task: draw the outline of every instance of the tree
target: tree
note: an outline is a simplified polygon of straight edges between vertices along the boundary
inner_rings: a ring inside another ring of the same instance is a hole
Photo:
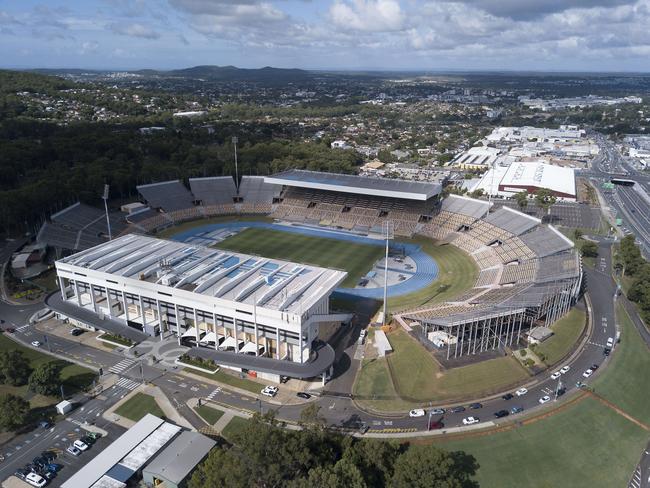
[[[583,233],[581,229],[577,228],[574,231],[574,239],[577,241],[583,238]]]
[[[528,192],[525,190],[516,194],[515,195],[515,199],[520,210],[523,210],[527,207],[528,203]]]
[[[7,430],[14,430],[26,424],[30,409],[30,404],[24,399],[12,394],[7,394],[0,396],[0,428]]]
[[[291,486],[297,488],[311,488],[315,487],[322,488],[337,488],[341,487],[352,488],[364,488],[368,487],[361,471],[356,465],[345,459],[342,459],[332,466],[318,466],[309,472],[309,477],[295,482]]]
[[[544,188],[539,188],[535,193],[535,200],[538,206],[546,211],[547,214],[550,213],[550,207],[558,200],[551,190]]]
[[[597,257],[598,255],[598,247],[596,243],[591,241],[586,241],[582,244],[581,248],[581,252],[584,257]]]
[[[301,410],[299,424],[305,427],[323,428],[325,424],[325,419],[320,413],[321,407],[315,403],[311,403]]]
[[[29,389],[34,392],[44,395],[54,395],[58,393],[60,380],[60,368],[55,362],[52,361],[40,364],[34,370],[29,377]]]
[[[484,196],[485,192],[484,189],[480,188],[475,190],[469,195],[473,198],[479,198],[483,196]]]
[[[0,353],[0,381],[13,386],[20,386],[27,383],[29,376],[32,371],[29,360],[25,356],[23,352],[18,350],[9,350]]]
[[[397,488],[406,486],[414,488],[424,487],[449,488],[463,488],[477,486],[470,478],[477,471],[478,465],[472,457],[461,453],[453,454],[431,446],[412,446],[396,460],[393,475],[390,481],[390,486]]]
[[[188,488],[206,488],[210,487],[239,488],[247,488],[252,485],[249,482],[249,475],[244,465],[232,449],[227,449],[223,447],[218,447],[211,450],[206,459],[197,467],[188,483]]]

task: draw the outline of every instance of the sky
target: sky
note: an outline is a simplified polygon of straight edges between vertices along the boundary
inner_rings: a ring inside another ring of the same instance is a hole
[[[516,70],[556,71],[650,71],[650,0],[225,0],[0,0],[0,66],[7,68],[173,69],[206,64],[256,68],[266,66],[289,68],[359,70]]]

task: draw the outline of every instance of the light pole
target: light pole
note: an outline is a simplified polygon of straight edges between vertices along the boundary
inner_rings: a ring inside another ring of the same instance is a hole
[[[562,384],[561,380],[561,376],[559,379],[558,377],[558,383],[555,392],[555,396],[554,401],[557,401],[558,395],[558,393],[560,389]]]
[[[387,277],[388,267],[389,245],[389,240],[394,237],[394,223],[389,220],[382,223],[382,230],[383,236],[386,241],[385,255],[384,278],[383,310],[383,316],[382,325],[386,325],[387,309],[387,291],[388,281]]]
[[[109,195],[109,185],[105,183],[104,188],[104,192],[102,198],[104,201],[105,210],[109,240],[112,240],[112,236],[109,216],[107,204],[107,202]]]
[[[235,166],[236,180],[236,184],[237,194],[239,191],[239,187],[238,170],[237,149],[238,138],[237,136],[233,136],[232,138],[232,142],[234,147],[234,160]]]

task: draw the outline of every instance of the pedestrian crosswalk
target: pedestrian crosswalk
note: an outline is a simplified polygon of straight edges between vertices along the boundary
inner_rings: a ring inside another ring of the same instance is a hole
[[[213,400],[216,395],[222,390],[220,389],[222,388],[218,387],[210,393],[206,398],[209,401]]]
[[[631,488],[640,488],[641,486],[641,467],[639,466],[638,465],[629,483],[628,487]]]
[[[140,383],[134,381],[128,378],[122,378],[115,383],[115,387],[120,387],[129,390],[133,390],[139,386],[140,386]]]
[[[129,359],[125,359],[112,366],[108,369],[108,371],[116,374],[119,374],[129,369],[135,365],[136,363],[137,362]]]

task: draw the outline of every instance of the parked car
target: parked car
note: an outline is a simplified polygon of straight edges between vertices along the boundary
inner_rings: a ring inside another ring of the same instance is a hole
[[[614,345],[614,338],[610,337],[607,340],[606,344],[608,348],[612,348]]]
[[[431,413],[434,415],[442,415],[446,413],[446,410],[443,408],[435,408],[431,410]]]
[[[102,434],[97,432],[90,432],[86,435],[96,441],[102,437]]]
[[[279,389],[275,386],[270,385],[265,387],[261,390],[261,394],[266,396],[273,397],[278,393]]]
[[[511,393],[508,393],[504,395],[503,394],[502,399],[507,401],[512,399],[515,396]]]
[[[413,418],[422,417],[426,415],[426,411],[423,409],[414,409],[409,412],[409,417]]]
[[[570,370],[570,366],[569,365],[565,365],[559,370],[561,374],[565,374]]]
[[[51,426],[50,422],[43,420],[45,421],[40,421],[38,425],[39,425],[40,428],[46,429],[50,427]]]
[[[31,345],[35,347],[39,347],[41,346],[41,342],[37,340],[35,340],[31,342]]]
[[[73,442],[73,446],[83,452],[89,449],[89,445],[84,442],[80,439],[78,439]]]
[[[365,434],[369,429],[368,423],[361,421],[358,425],[359,432],[362,434]]]
[[[521,406],[515,406],[510,409],[511,414],[516,414],[524,411],[524,408]]]
[[[593,370],[592,369],[588,369],[583,373],[583,377],[588,378],[593,374]]]
[[[428,426],[429,430],[436,430],[444,428],[444,423],[440,420],[432,420],[429,424]]]
[[[311,398],[311,395],[305,392],[299,392],[295,395],[298,397],[306,400]]]
[[[529,392],[528,391],[527,389],[522,387],[523,388],[518,389],[515,393],[516,396],[522,396]]]
[[[560,371],[556,371],[551,375],[551,379],[555,380],[559,378],[560,377],[562,373]]]
[[[47,480],[43,477],[33,472],[30,472],[30,473],[26,475],[25,480],[27,483],[35,487],[40,488],[46,485],[47,484]]]
[[[43,451],[40,456],[48,461],[48,463],[53,461],[56,457],[56,455],[54,452],[50,451]]]
[[[60,471],[63,467],[63,465],[56,463],[51,463],[46,466],[48,471],[56,472]]]
[[[592,371],[594,371],[598,369],[599,365],[597,364],[593,364],[590,369],[592,369]]]
[[[14,476],[22,480],[24,480],[27,475],[28,473],[29,475],[29,471],[21,468],[19,469],[18,469],[14,472]]]
[[[508,416],[509,414],[508,410],[507,410],[503,409],[505,410],[500,410],[494,413],[494,416],[497,418],[502,418]]]
[[[546,395],[542,397],[537,401],[541,404],[544,404],[550,401],[551,400],[550,396]]]
[[[609,356],[611,352],[611,348],[604,348],[603,353],[605,357]]]
[[[84,330],[80,328],[74,328],[70,330],[70,334],[74,336],[78,336],[84,333]]]
[[[484,406],[480,403],[476,402],[477,403],[471,403],[469,406],[470,409],[480,409]]]
[[[66,449],[67,452],[75,456],[79,456],[81,453],[81,451],[73,445],[71,443]]]
[[[463,425],[472,425],[480,422],[479,418],[470,416],[471,417],[467,417],[462,420]]]
[[[452,412],[450,413],[458,413],[466,411],[464,406],[454,406],[456,407],[452,407],[450,411]]]

